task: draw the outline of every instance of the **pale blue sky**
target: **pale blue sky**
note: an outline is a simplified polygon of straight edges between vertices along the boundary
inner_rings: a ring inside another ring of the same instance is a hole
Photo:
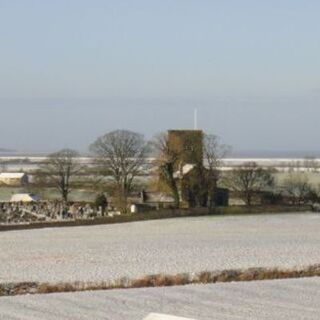
[[[98,135],[116,128],[126,128],[144,133],[149,137],[156,132],[169,128],[192,128],[193,107],[199,108],[199,127],[217,134],[237,150],[319,150],[320,120],[320,1],[312,0],[219,0],[126,0],[53,0],[0,0],[0,147],[9,147],[21,150],[53,150],[69,146],[83,151]]]

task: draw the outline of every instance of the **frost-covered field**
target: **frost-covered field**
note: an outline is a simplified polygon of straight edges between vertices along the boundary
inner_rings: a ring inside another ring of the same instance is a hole
[[[320,214],[305,213],[301,214],[263,215],[218,217],[184,218],[99,226],[64,228],[4,232],[0,232],[0,282],[13,281],[84,281],[107,280],[125,276],[136,277],[153,273],[173,273],[235,268],[279,266],[286,267],[315,264],[320,262]]]
[[[280,319],[285,320],[298,319],[319,320],[320,308],[320,278],[307,278],[303,279],[277,280],[266,281],[183,286],[179,287],[155,288],[103,291],[10,297],[0,298],[0,319],[7,320],[19,320],[23,319],[34,320],[58,320],[62,319],[71,320],[89,319],[102,320],[142,320],[148,313],[153,312],[172,314],[179,316],[190,317],[200,320],[262,319]]]

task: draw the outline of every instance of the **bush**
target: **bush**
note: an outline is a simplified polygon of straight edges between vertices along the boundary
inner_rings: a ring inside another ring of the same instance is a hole
[[[263,192],[261,196],[261,203],[265,205],[272,205],[283,204],[284,200],[282,195],[281,193],[271,192]]]
[[[97,209],[100,207],[102,208],[102,210],[103,214],[108,206],[108,202],[106,196],[102,193],[100,194],[98,194],[95,199],[95,202],[94,202]]]

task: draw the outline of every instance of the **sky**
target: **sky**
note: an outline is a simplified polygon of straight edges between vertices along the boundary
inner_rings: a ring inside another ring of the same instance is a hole
[[[320,1],[316,0],[160,0],[0,0],[0,148],[9,148],[21,151],[53,151],[68,147],[84,152],[98,136],[116,129],[128,129],[142,133],[148,138],[165,129],[192,129],[194,109],[198,109],[198,127],[210,133],[217,134],[235,150],[279,150],[319,151],[320,122]]]

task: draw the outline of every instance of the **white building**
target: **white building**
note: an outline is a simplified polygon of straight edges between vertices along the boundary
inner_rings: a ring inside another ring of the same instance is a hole
[[[35,202],[40,201],[40,197],[34,194],[28,193],[22,193],[20,194],[14,194],[11,198],[10,202]]]
[[[29,178],[28,180],[28,175],[25,173],[9,173],[5,172],[7,173],[1,173],[0,176],[0,184],[3,184],[11,186],[22,186],[28,184]]]

